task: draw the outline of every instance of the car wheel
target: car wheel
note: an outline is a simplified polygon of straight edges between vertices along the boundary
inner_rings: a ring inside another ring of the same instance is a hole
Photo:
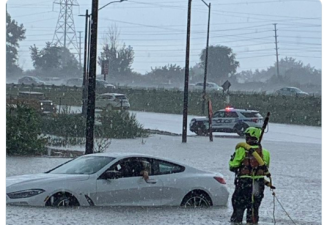
[[[206,127],[203,123],[203,125],[200,126],[202,127],[197,128],[198,130],[194,132],[199,136],[204,136],[208,135],[209,131],[208,133],[208,129],[206,129]]]
[[[105,109],[107,111],[112,111],[113,109],[112,104],[111,106],[110,104],[106,106]]]
[[[59,207],[64,207],[79,206],[79,203],[77,199],[72,195],[68,193],[58,193],[49,198],[49,199],[46,204],[46,205],[50,206]]]
[[[199,136],[203,136],[207,135],[207,131],[205,131],[205,130],[201,128],[202,129],[198,129],[198,131],[194,132]]]
[[[236,124],[234,130],[235,128],[236,133],[240,136],[242,136],[240,137],[244,136],[244,132],[249,126],[247,124],[243,123],[239,124]]]
[[[188,207],[195,207],[193,208],[200,207],[207,207],[212,206],[212,203],[210,198],[205,192],[197,191],[193,191],[191,192],[185,196],[181,204],[181,206]]]

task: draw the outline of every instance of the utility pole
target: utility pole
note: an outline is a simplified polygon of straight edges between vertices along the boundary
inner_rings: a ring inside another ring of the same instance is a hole
[[[82,100],[82,114],[86,119],[86,117],[87,111],[86,113],[87,107],[87,91],[88,77],[88,73],[87,62],[89,62],[89,56],[88,58],[89,53],[89,49],[90,31],[90,15],[88,14],[88,10],[86,10],[86,14],[84,15],[78,15],[81,16],[85,16],[85,31],[84,50],[84,55],[83,74],[83,81]]]
[[[81,35],[82,31],[78,31],[79,35],[79,46],[78,53],[79,63],[79,67],[80,69],[82,65],[81,60]]]
[[[210,21],[211,3],[207,4],[204,0],[202,0],[204,4],[208,7],[208,21],[207,36],[206,51],[204,69],[204,75],[203,92],[203,96],[202,111],[203,116],[205,111],[205,110],[206,86],[207,76],[208,58],[209,39],[209,37]]]
[[[275,32],[275,40],[276,52],[276,56],[277,70],[277,76],[279,79],[279,69],[278,54],[278,48],[277,43],[278,45],[277,38],[277,34],[276,23],[274,24]]]
[[[182,139],[182,143],[186,143],[187,141],[187,124],[188,104],[188,94],[189,74],[189,61],[190,41],[190,34],[191,14],[191,6],[192,0],[188,0],[188,6],[187,25],[187,29],[186,48],[186,52],[185,71],[184,90],[184,95],[183,114],[183,120]]]
[[[98,0],[92,0],[92,14],[91,27],[91,31],[90,54],[89,52],[90,58],[90,67],[88,83],[88,102],[87,107],[86,130],[86,145],[85,154],[92,154],[94,147],[94,134],[95,112],[95,94],[96,72],[97,50],[97,38],[98,16]]]

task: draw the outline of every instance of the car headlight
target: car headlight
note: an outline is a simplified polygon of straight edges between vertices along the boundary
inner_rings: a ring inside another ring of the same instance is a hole
[[[51,105],[53,105],[52,101],[50,104]]]
[[[7,194],[10,199],[27,198],[43,193],[46,190],[40,189],[31,189],[27,190],[24,190],[16,192],[7,193]]]
[[[40,103],[41,107],[43,104],[44,103]]]

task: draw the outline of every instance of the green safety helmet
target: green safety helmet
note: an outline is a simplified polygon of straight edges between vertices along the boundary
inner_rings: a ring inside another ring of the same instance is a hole
[[[261,134],[261,129],[256,127],[248,127],[245,131],[244,133],[246,135],[244,136],[253,137],[257,139],[257,141],[259,141]]]

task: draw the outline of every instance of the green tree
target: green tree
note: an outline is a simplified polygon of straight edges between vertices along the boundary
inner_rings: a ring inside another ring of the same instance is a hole
[[[109,76],[124,76],[131,75],[132,71],[131,67],[134,60],[134,49],[130,46],[125,46],[125,42],[120,48],[118,38],[119,40],[119,33],[116,27],[110,27],[106,35],[105,42],[103,47],[103,51],[101,53],[101,57],[98,57],[98,63],[101,67],[103,60],[109,60]]]
[[[240,62],[236,61],[236,56],[233,52],[231,48],[225,46],[221,46],[217,45],[218,46],[209,46],[208,53],[208,68],[207,73],[208,79],[209,81],[218,82],[223,82],[227,80],[229,76],[235,73],[236,73],[236,69],[239,67],[239,63]],[[203,49],[200,55],[200,65],[204,70],[205,64],[206,49]]]
[[[159,84],[160,83],[165,83],[169,84],[174,83],[182,83],[184,78],[184,72],[185,70],[179,66],[175,64],[170,64],[165,66],[159,67],[151,68],[151,72],[150,72],[145,76],[149,78],[148,80],[151,80]]]
[[[17,65],[18,55],[19,41],[21,41],[25,39],[25,31],[26,31],[23,26],[23,24],[18,25],[17,21],[13,20],[8,12],[6,12],[6,61],[6,65],[7,73],[10,74],[21,73],[22,69]]]
[[[74,55],[66,48],[53,45],[49,42],[47,42],[45,48],[40,50],[34,45],[30,47],[31,55],[32,62],[37,74],[41,76],[45,76],[50,77],[54,76],[65,77],[69,76],[72,77],[79,76],[81,73],[78,62]]]

